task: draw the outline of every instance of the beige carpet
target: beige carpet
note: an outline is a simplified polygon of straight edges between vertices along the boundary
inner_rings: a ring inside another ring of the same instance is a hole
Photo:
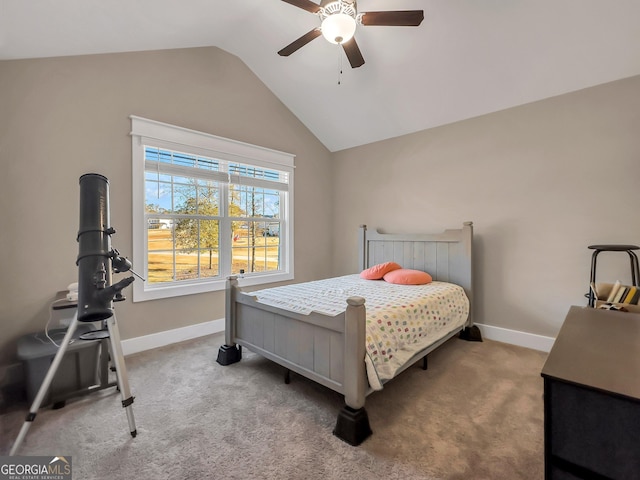
[[[224,368],[215,362],[218,347],[223,343],[223,335],[215,335],[127,357],[138,437],[131,438],[119,393],[111,389],[70,401],[61,410],[41,409],[18,454],[72,456],[74,479],[470,479],[543,479],[543,412],[541,368],[547,355],[543,353],[492,341],[476,343],[453,339],[429,356],[429,369],[424,371],[416,364],[366,400],[373,435],[358,447],[352,447],[332,435],[337,413],[343,404],[342,396],[293,374],[289,385],[283,384],[283,368],[245,350],[242,362]],[[21,427],[28,406],[0,415],[0,455],[7,455]]]

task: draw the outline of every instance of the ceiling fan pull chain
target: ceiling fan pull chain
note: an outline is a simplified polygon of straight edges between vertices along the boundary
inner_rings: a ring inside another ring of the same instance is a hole
[[[337,85],[341,85],[341,81],[343,72],[343,65],[340,44],[338,44],[338,50],[337,48],[338,54],[338,64],[339,72]]]

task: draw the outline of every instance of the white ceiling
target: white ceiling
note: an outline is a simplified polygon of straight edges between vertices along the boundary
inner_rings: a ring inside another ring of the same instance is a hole
[[[217,46],[239,57],[332,152],[445,124],[618,79],[640,74],[640,0],[358,0],[358,11],[424,9],[425,19],[420,27],[358,27],[355,37],[367,63],[353,70],[339,48],[319,37],[289,57],[281,57],[275,52],[320,24],[317,16],[278,0],[0,0],[0,60],[203,46]],[[338,86],[340,62],[345,68]]]

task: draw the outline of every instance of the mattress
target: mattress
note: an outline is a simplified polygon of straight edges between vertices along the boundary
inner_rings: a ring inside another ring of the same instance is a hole
[[[451,283],[435,281],[425,285],[398,285],[379,280],[365,280],[356,274],[322,280],[260,290],[249,293],[260,303],[305,315],[315,312],[331,316],[337,315],[345,311],[347,298],[353,296],[365,297],[366,303],[366,369],[370,387],[374,390],[380,390],[385,382],[393,378],[415,354],[464,325],[469,315],[469,301],[462,287]]]

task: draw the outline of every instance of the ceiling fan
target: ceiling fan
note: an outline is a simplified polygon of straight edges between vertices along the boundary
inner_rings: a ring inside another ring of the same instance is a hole
[[[354,36],[357,24],[364,26],[419,26],[424,18],[424,10],[357,12],[356,0],[321,0],[320,4],[307,0],[281,0],[287,3],[308,11],[319,16],[321,20],[321,25],[313,29],[279,51],[278,55],[285,56],[290,55],[314,39],[321,35],[332,43],[341,45],[350,63],[352,68],[361,67],[365,62]]]

